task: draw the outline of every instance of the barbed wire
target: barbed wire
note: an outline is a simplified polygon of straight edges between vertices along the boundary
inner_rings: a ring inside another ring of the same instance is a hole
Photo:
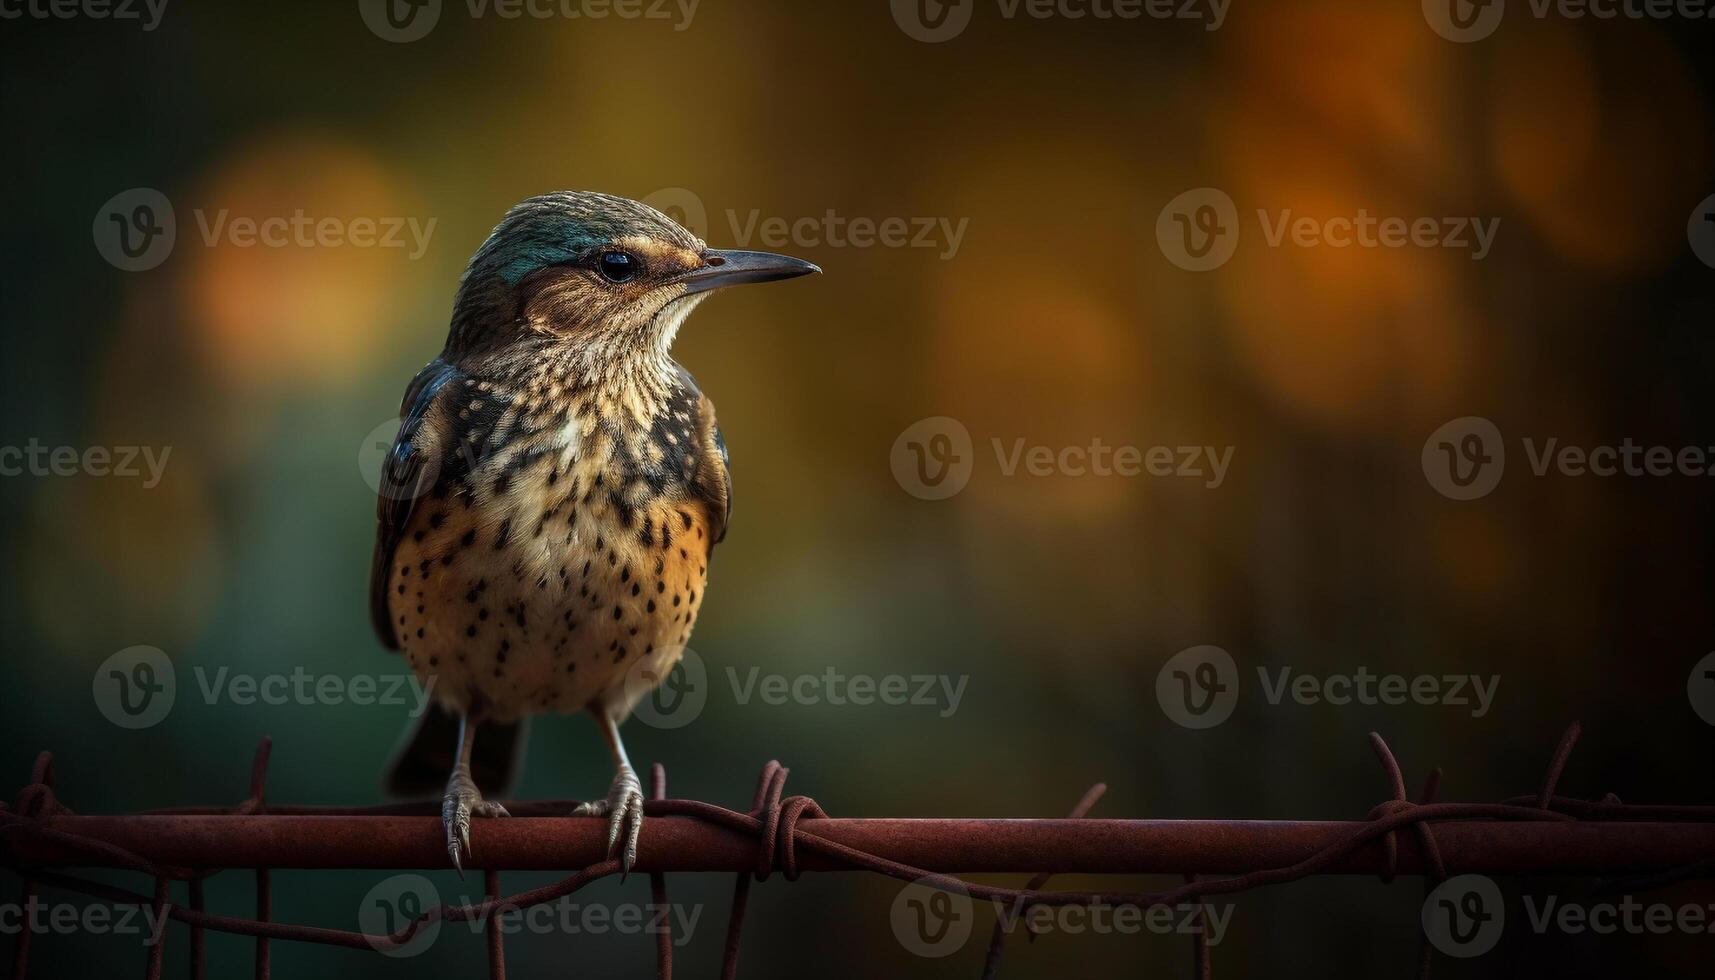
[[[1099,783],[1061,820],[836,820],[809,797],[784,795],[789,770],[774,760],[764,766],[747,813],[700,801],[667,799],[665,769],[654,765],[640,869],[647,872],[655,906],[667,908],[666,872],[738,870],[719,972],[723,980],[736,978],[751,884],[779,873],[790,882],[807,869],[868,871],[942,891],[1029,908],[1074,905],[1148,908],[1196,905],[1199,925],[1193,932],[1193,976],[1211,976],[1207,899],[1330,873],[1370,870],[1389,882],[1406,869],[1423,875],[1429,888],[1449,878],[1448,842],[1463,869],[1605,874],[1603,889],[1636,891],[1715,874],[1715,806],[1629,805],[1610,794],[1592,802],[1555,793],[1581,731],[1574,723],[1560,739],[1536,793],[1495,803],[1436,802],[1442,771],[1434,769],[1413,801],[1399,762],[1379,733],[1368,735],[1391,794],[1361,821],[1096,821],[1087,816],[1107,788]],[[53,756],[44,751],[12,806],[0,805],[0,864],[21,875],[25,904],[46,884],[119,905],[141,906],[190,928],[190,976],[205,977],[207,930],[254,937],[257,980],[271,977],[271,940],[296,941],[386,952],[398,950],[437,922],[479,922],[484,926],[491,979],[506,977],[502,915],[556,901],[621,870],[618,859],[593,860],[552,884],[511,894],[501,891],[501,866],[550,868],[571,853],[601,853],[599,820],[562,817],[548,822],[552,835],[532,832],[530,817],[569,813],[571,801],[508,804],[513,820],[482,822],[475,864],[485,867],[482,902],[438,905],[385,934],[272,921],[272,867],[433,867],[442,839],[421,804],[338,808],[271,805],[265,799],[272,740],[263,738],[253,760],[248,797],[232,808],[178,808],[117,818],[74,815],[53,793]],[[1046,890],[1050,874],[1061,871],[1132,873],[1182,859],[1183,884],[1152,892]],[[202,881],[231,867],[256,868],[256,914],[250,918],[211,913],[204,906]],[[149,895],[56,870],[65,867],[98,867],[135,872],[155,879]],[[946,873],[952,865],[964,870],[1036,870],[1021,889],[981,884]],[[998,977],[1008,930],[998,921],[983,962],[984,980]],[[35,930],[27,922],[15,944],[12,976],[27,980]],[[657,932],[657,977],[671,980],[673,940],[669,916]],[[1178,842],[1170,856],[1139,862],[1136,842]],[[145,978],[162,976],[164,935],[149,946]],[[1435,951],[1425,936],[1418,960],[1418,976],[1428,977]],[[268,820],[270,847],[241,832]],[[170,884],[187,882],[188,905],[169,902]],[[973,867],[972,841],[992,858],[990,867]],[[1257,862],[1242,873],[1208,877],[1240,861]],[[1538,829],[1529,835],[1505,834],[1504,827],[1522,822]],[[310,835],[280,834],[317,817]],[[363,863],[351,862],[353,839],[364,842]],[[145,851],[192,860],[145,857]]]

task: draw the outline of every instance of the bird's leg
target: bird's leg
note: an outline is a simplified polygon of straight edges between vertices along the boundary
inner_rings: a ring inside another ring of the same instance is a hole
[[[573,816],[605,816],[609,819],[607,856],[611,858],[617,849],[622,829],[625,833],[625,845],[621,858],[623,872],[628,873],[635,863],[643,815],[643,797],[641,784],[627,757],[616,723],[606,708],[599,705],[591,705],[591,711],[603,733],[615,760],[616,774],[607,799],[580,804],[573,812]]]
[[[472,817],[504,817],[510,815],[502,805],[484,800],[471,776],[470,765],[475,729],[466,715],[461,714],[459,724],[459,745],[458,760],[449,781],[443,801],[442,815],[447,849],[455,868],[462,874],[461,853],[473,856],[470,841],[470,822]]]

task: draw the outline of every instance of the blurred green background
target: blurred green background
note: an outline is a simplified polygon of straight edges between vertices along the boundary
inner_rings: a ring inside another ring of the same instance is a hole
[[[4,195],[0,445],[172,447],[163,480],[18,475],[0,479],[0,768],[22,786],[38,749],[56,752],[60,797],[85,813],[238,801],[257,738],[276,738],[270,798],[291,803],[370,804],[408,708],[204,703],[191,670],[374,677],[403,670],[372,637],[364,604],[375,507],[359,461],[416,369],[438,353],[463,263],[511,203],[551,189],[596,189],[640,198],[678,187],[706,210],[709,243],[730,248],[753,218],[930,218],[969,223],[957,250],[794,241],[781,248],[822,264],[825,277],[720,297],[693,316],[676,349],[718,406],[733,459],[736,505],[694,644],[712,673],[708,709],[683,730],[626,726],[633,759],[667,764],[673,794],[747,806],[759,765],[777,756],[795,769],[791,785],[839,816],[1059,815],[1095,780],[1112,785],[1099,816],[1360,819],[1387,791],[1363,735],[1384,731],[1414,782],[1444,764],[1446,798],[1488,800],[1532,791],[1565,723],[1587,726],[1562,790],[1640,802],[1710,802],[1712,730],[1687,703],[1687,673],[1712,646],[1709,478],[1533,477],[1516,440],[1715,446],[1715,275],[1687,247],[1687,218],[1714,189],[1711,22],[1577,21],[1513,10],[1492,39],[1464,46],[1438,37],[1412,0],[1238,0],[1218,32],[1189,21],[1006,17],[989,1],[946,43],[914,40],[885,3],[701,2],[692,18],[505,18],[449,0],[430,34],[405,44],[378,37],[353,2],[239,5],[174,0],[157,24],[29,17],[0,21],[0,115],[11,138]],[[1222,975],[1396,976],[1415,964],[1420,892],[1414,882],[1326,879],[1243,896],[1214,959]],[[895,883],[856,875],[759,886],[746,932],[745,974],[976,976],[991,916],[951,959],[913,957],[888,925]],[[1242,670],[1499,675],[1495,709],[1268,705],[1251,679],[1226,725],[1193,732],[1163,715],[1154,684],[1169,656],[1200,643],[1225,647]],[[1440,975],[1706,975],[1711,936],[1543,938],[1510,933],[1498,951]],[[1251,214],[1353,215],[1499,217],[1494,250],[1266,248]],[[1227,480],[1003,475],[990,443],[1077,446],[1234,446]],[[956,713],[923,706],[738,704],[725,669],[747,673],[969,676]],[[434,219],[427,250],[207,244],[197,223],[230,215]],[[1187,975],[1183,937],[1056,936],[1012,944],[1005,976]],[[1479,502],[1446,500],[1425,479],[1419,452],[1437,426],[1467,414],[1493,419],[1516,454],[1499,489]],[[1211,185],[1231,195],[1246,226],[1234,259],[1212,273],[1183,272],[1156,245],[1156,218],[1176,194]],[[178,703],[162,724],[132,732],[108,723],[90,693],[98,664],[137,643],[164,649],[179,670]],[[594,725],[577,716],[536,724],[519,798],[596,796],[611,772]],[[909,495],[889,467],[896,436],[928,415],[958,418],[977,444],[970,485],[947,501]],[[430,955],[399,961],[317,946],[275,943],[276,977],[477,976],[482,941],[444,933]],[[160,190],[177,213],[173,253],[148,272],[115,270],[91,241],[105,201],[136,186]],[[650,937],[544,935],[512,940],[513,975],[652,976]],[[280,873],[276,917],[350,928],[375,873]],[[134,938],[47,936],[37,945],[37,975],[68,978],[142,969]],[[702,910],[679,970],[709,976],[720,950],[730,879],[677,875],[672,897]],[[214,976],[248,975],[248,943],[211,935]],[[212,907],[247,914],[248,875],[211,881]],[[646,882],[592,886],[588,901],[647,902]],[[478,887],[433,871],[445,899]],[[1707,903],[1711,892],[1685,885],[1664,896]]]

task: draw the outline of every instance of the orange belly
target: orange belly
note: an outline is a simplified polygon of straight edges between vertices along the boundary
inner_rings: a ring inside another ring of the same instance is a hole
[[[578,711],[597,701],[622,718],[651,685],[645,679],[665,678],[687,643],[707,584],[710,528],[701,507],[679,501],[647,501],[620,511],[602,493],[565,501],[554,511],[548,487],[520,488],[496,498],[422,500],[394,555],[388,590],[389,605],[404,655],[436,701],[453,710],[504,721],[534,713]]]

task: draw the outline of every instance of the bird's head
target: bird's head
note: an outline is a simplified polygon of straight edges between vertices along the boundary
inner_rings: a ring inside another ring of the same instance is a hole
[[[595,192],[558,192],[528,199],[512,208],[472,258],[459,289],[448,347],[455,356],[497,350],[525,339],[573,349],[594,364],[664,359],[682,321],[710,291],[733,285],[781,280],[821,271],[815,265],[793,258],[761,252],[715,250],[658,210],[637,201]]]

